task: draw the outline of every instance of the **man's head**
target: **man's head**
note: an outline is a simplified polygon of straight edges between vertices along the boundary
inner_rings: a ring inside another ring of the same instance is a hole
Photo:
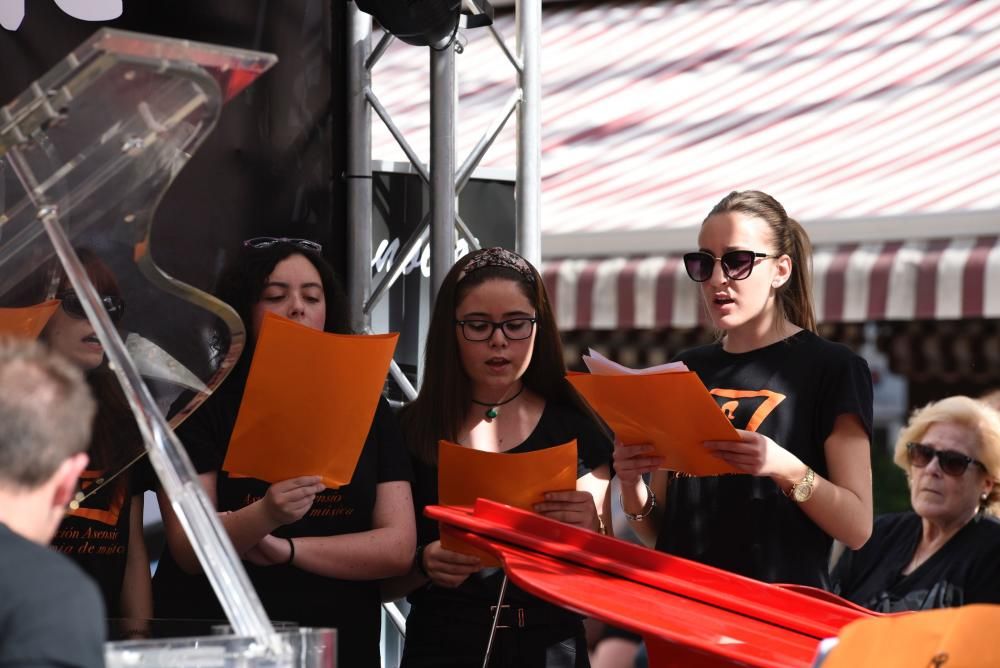
[[[0,519],[14,530],[38,542],[47,542],[61,521],[66,505],[74,494],[80,472],[87,463],[87,451],[96,405],[81,371],[39,344],[22,340],[0,339]]]

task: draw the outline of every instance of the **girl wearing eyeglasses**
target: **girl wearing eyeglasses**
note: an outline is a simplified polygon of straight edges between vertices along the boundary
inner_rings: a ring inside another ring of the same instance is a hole
[[[346,300],[330,266],[318,253],[319,244],[307,240],[258,238],[246,241],[233,267],[225,274],[218,295],[238,312],[249,329],[250,348],[219,389],[176,430],[214,504],[270,619],[337,630],[337,666],[379,667],[380,601],[377,580],[405,573],[412,563],[415,541],[410,463],[397,422],[387,402],[381,397],[351,482],[335,490],[325,488],[318,476],[304,476],[271,484],[251,478],[232,477],[221,470],[248,377],[253,345],[266,312],[273,313],[308,327],[328,332],[349,333]],[[183,576],[201,569],[179,523],[161,494],[169,550],[160,563],[155,578],[156,616],[222,620],[223,614],[204,576]],[[315,410],[323,410],[324,398],[317,395]]]
[[[916,410],[896,441],[894,462],[906,472],[913,511],[877,517],[871,540],[857,552],[845,552],[834,571],[834,591],[857,603],[881,613],[960,606],[972,603],[1000,604],[1000,524],[997,520],[1000,498],[1000,414],[983,403],[964,396],[951,396]]]
[[[677,357],[697,373],[739,433],[739,442],[704,442],[705,450],[735,467],[741,474],[712,477],[687,477],[662,470],[650,446],[615,444],[614,465],[621,482],[623,508],[632,526],[647,543],[663,551],[767,582],[785,582],[829,588],[828,563],[833,538],[855,548],[864,544],[872,530],[872,501],[869,447],[872,424],[872,383],[867,363],[844,346],[817,337],[810,288],[810,244],[804,229],[769,195],[756,191],[732,192],[717,204],[702,223],[698,237],[699,250],[683,257],[689,277],[699,284],[704,305],[720,337],[716,343],[683,352]],[[653,474],[649,485],[643,482],[642,474]]]
[[[107,365],[103,348],[72,287],[59,265],[54,262],[38,274],[43,294],[56,283],[55,297],[61,302],[41,333],[40,339],[82,369],[98,402],[98,412],[94,422],[87,469],[81,475],[80,490],[52,541],[52,547],[73,559],[100,585],[109,618],[126,618],[124,632],[139,630],[153,614],[148,554],[143,537],[143,492],[153,487],[153,476],[137,426],[117,380]],[[112,321],[118,324],[124,315],[125,305],[115,276],[97,254],[87,248],[78,248],[76,252]]]
[[[410,575],[392,588],[409,595],[410,605],[402,667],[482,666],[503,574],[497,569],[483,569],[478,559],[442,548],[436,523],[424,517],[423,507],[437,503],[437,450],[439,438],[482,451],[509,453],[530,452],[578,440],[578,491],[556,491],[534,509],[549,517],[594,531],[602,530],[610,509],[606,506],[611,442],[567,381],[560,340],[548,298],[538,272],[519,255],[498,247],[473,252],[460,259],[444,279],[435,306],[427,337],[424,379],[418,396],[401,414],[402,425],[415,459],[415,500],[418,512],[418,550]],[[494,665],[527,666],[589,666],[581,617],[536,598],[510,584],[492,653]]]

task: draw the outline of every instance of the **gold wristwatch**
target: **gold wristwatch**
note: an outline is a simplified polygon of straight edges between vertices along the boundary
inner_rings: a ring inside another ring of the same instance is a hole
[[[798,482],[793,484],[789,490],[787,490],[786,495],[798,503],[802,503],[810,499],[814,491],[815,473],[812,469],[807,467],[807,471],[804,477]]]

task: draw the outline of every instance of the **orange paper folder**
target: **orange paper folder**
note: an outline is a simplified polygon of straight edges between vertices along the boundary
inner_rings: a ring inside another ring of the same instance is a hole
[[[438,495],[440,505],[472,506],[478,497],[532,511],[534,504],[543,501],[545,492],[575,490],[577,478],[577,444],[575,439],[565,444],[527,453],[498,453],[473,450],[443,440],[439,441],[438,466]],[[480,557],[484,566],[500,566],[495,557],[444,535],[441,539],[442,546],[450,550]]]
[[[740,440],[736,431],[695,373],[689,371],[642,375],[618,375],[572,374],[567,378],[624,444],[653,444],[658,455],[664,458],[663,468],[700,476],[737,473],[736,469],[708,452],[701,442],[712,440]]]
[[[306,475],[319,475],[328,488],[337,488],[350,482],[372,422],[398,335],[340,335],[321,332],[267,312],[262,324],[248,379],[223,467],[228,473],[273,482]]]
[[[0,308],[0,335],[6,335],[20,338],[37,339],[51,317],[60,306],[60,300],[50,300],[43,303],[26,307],[14,308]]]
[[[853,668],[861,666],[878,666],[882,668],[908,668],[912,666],[951,668],[992,667],[1000,665],[1000,649],[992,635],[1000,622],[1000,605],[973,604],[960,607],[894,614],[854,621],[843,628],[839,635],[839,643],[829,653],[822,665],[831,668]]]

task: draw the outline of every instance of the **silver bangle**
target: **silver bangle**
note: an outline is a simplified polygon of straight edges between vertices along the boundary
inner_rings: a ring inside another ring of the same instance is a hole
[[[623,512],[627,519],[633,521],[642,521],[649,516],[657,504],[655,495],[647,483],[643,482],[647,492],[647,499],[645,504],[640,513],[634,514],[627,512],[622,498],[621,491],[619,491],[619,498]]]

